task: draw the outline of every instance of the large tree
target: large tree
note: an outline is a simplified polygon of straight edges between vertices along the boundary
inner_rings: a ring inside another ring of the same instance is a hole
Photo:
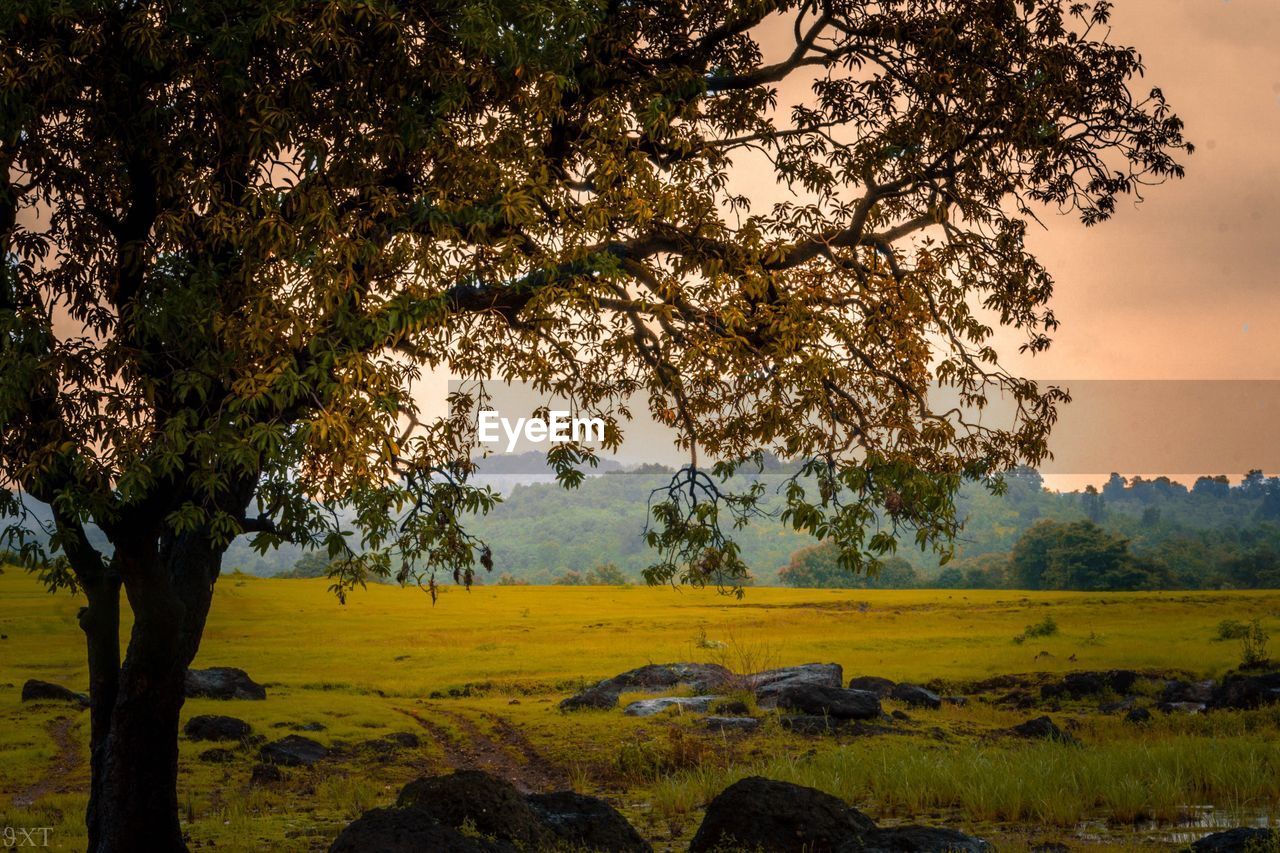
[[[437,569],[464,581],[496,558],[460,522],[494,498],[466,482],[484,380],[521,380],[611,419],[610,446],[623,440],[627,400],[637,398],[677,433],[691,460],[652,505],[653,580],[732,583],[744,573],[726,523],[759,512],[759,490],[733,494],[719,477],[769,451],[807,464],[784,491],[788,521],[838,545],[849,568],[888,552],[899,532],[942,547],[957,525],[952,500],[957,484],[1041,459],[1061,391],[1027,382],[1000,366],[992,329],[1008,326],[1031,352],[1049,345],[1051,277],[1024,246],[1027,226],[1046,213],[1071,212],[1092,225],[1109,217],[1119,197],[1181,172],[1182,127],[1158,90],[1134,91],[1143,66],[1135,50],[1106,42],[1108,4],[1054,0],[694,0],[656,3],[438,0],[205,0],[195,3],[32,0],[0,10],[0,478],[9,511],[23,514],[26,496],[53,507],[50,555],[12,526],[13,545],[53,585],[81,590],[91,687],[92,791],[86,819],[92,851],[182,850],[176,795],[177,732],[185,669],[196,653],[225,548],[236,535],[253,535],[263,549],[285,540],[328,547],[339,594],[377,573],[434,586]],[[444,416],[418,410],[413,385],[428,369],[473,382]],[[999,428],[971,416],[995,392],[1017,401],[1018,419]],[[569,445],[551,453],[568,486],[591,449]],[[122,663],[119,637],[121,589],[135,618]],[[764,174],[778,184],[776,198],[746,191]],[[111,548],[92,548],[88,525],[103,531]],[[779,104],[779,90],[804,92],[798,105]],[[959,399],[938,405],[931,380]]]

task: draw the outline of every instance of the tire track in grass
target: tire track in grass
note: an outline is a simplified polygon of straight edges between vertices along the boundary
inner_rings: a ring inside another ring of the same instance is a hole
[[[48,794],[66,790],[70,775],[79,767],[83,760],[78,743],[73,733],[77,721],[69,717],[58,717],[48,723],[46,728],[57,749],[53,762],[41,777],[13,797],[13,805],[19,808],[29,808],[38,800]]]
[[[410,709],[400,708],[395,709],[417,722],[444,749],[446,762],[454,769],[472,769],[485,771],[510,781],[523,794],[566,787],[566,776],[540,755],[511,722],[494,714],[481,712],[482,716],[494,726],[497,740],[486,733],[466,714],[429,705],[426,713],[449,719],[462,734],[458,738],[445,727]],[[520,761],[515,760],[513,753],[520,757]]]

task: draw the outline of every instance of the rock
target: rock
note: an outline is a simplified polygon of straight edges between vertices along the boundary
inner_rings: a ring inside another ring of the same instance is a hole
[[[706,713],[717,696],[696,696],[694,697],[665,697],[652,699],[640,700],[630,703],[624,710],[624,714],[631,716],[652,716],[675,707],[682,712],[699,713]]]
[[[747,683],[756,694],[757,700],[766,706],[771,706],[775,701],[779,691],[793,686],[810,685],[840,689],[843,685],[843,672],[840,665],[811,663],[798,666],[769,670],[747,676]]]
[[[1036,844],[1029,848],[1029,853],[1070,853],[1071,848],[1067,844],[1053,841],[1046,841]]]
[[[238,718],[220,715],[198,715],[190,718],[184,728],[184,732],[189,739],[195,741],[242,741],[250,735],[252,730],[248,723]]]
[[[1100,713],[1110,715],[1129,710],[1136,707],[1136,700],[1132,698],[1123,701],[1106,703],[1099,705],[1098,710]]]
[[[987,853],[994,848],[987,842],[952,829],[907,825],[873,830],[865,834],[860,843],[848,843],[841,853],[860,851],[867,853]]]
[[[301,724],[294,727],[294,729],[298,731],[315,732],[321,732],[327,730],[327,726],[319,722],[313,722],[315,721]]]
[[[1137,673],[1130,670],[1113,670],[1105,672],[1075,672],[1064,675],[1060,681],[1041,686],[1041,694],[1043,698],[1056,698],[1065,696],[1075,699],[1100,694],[1109,690],[1120,694],[1127,693],[1133,686],[1137,678]]]
[[[734,783],[711,801],[701,824],[689,847],[690,853],[726,849],[766,850],[772,853],[830,853],[845,843],[858,839],[874,828],[873,822],[835,797],[815,789],[757,777],[749,777]]]
[[[747,716],[710,716],[705,718],[704,723],[709,730],[716,731],[752,731],[758,728],[760,724],[760,720],[756,718]]]
[[[290,735],[265,745],[260,749],[260,758],[265,763],[287,766],[310,766],[327,757],[329,750],[321,744],[309,738],[299,735]]]
[[[285,778],[283,773],[275,764],[268,764],[258,763],[253,766],[250,778],[250,785],[253,786],[263,787],[282,782]]]
[[[428,814],[415,808],[379,808],[367,812],[346,827],[329,848],[329,853],[421,853],[425,851],[447,851],[451,853],[496,853],[513,849],[507,846],[467,836],[456,829],[439,823]]]
[[[1190,848],[1197,853],[1242,853],[1272,849],[1268,846],[1280,840],[1280,833],[1274,830],[1259,828],[1238,828],[1210,834],[1192,843]]]
[[[1191,714],[1199,714],[1206,710],[1205,704],[1196,702],[1161,702],[1156,705],[1157,709],[1166,714],[1180,713]]]
[[[893,688],[890,693],[891,698],[905,703],[914,708],[922,708],[937,709],[941,707],[942,701],[938,695],[919,685],[900,683]]]
[[[807,715],[783,715],[778,718],[779,725],[784,729],[800,735],[819,735],[832,734],[839,730],[842,721],[827,716]]]
[[[850,680],[847,686],[852,689],[865,690],[876,694],[881,698],[887,698],[896,685],[891,679],[875,676],[859,676]]]
[[[1125,722],[1132,724],[1144,724],[1149,722],[1152,718],[1150,711],[1145,708],[1139,707],[1134,707],[1125,716]]]
[[[21,691],[21,701],[26,702],[54,701],[69,702],[85,707],[89,707],[90,701],[88,695],[83,693],[78,693],[60,685],[34,679],[29,679],[24,684]]]
[[[185,694],[187,698],[197,698],[258,700],[266,700],[266,692],[263,686],[255,682],[241,669],[230,667],[214,667],[206,669],[188,669],[185,676]]]
[[[621,689],[606,685],[598,684],[563,700],[559,706],[562,711],[595,710],[609,710],[614,708],[617,704]]]
[[[604,682],[620,690],[641,690],[653,692],[680,687],[686,687],[698,693],[707,693],[725,687],[733,681],[734,675],[726,668],[717,664],[699,663],[671,663],[667,664],[652,664],[622,673]]]
[[[235,761],[237,756],[235,751],[227,748],[211,748],[200,753],[198,757],[200,761],[211,763],[229,763]]]
[[[419,809],[446,826],[460,829],[468,820],[481,834],[512,843],[535,847],[552,843],[555,835],[543,822],[540,816],[511,783],[480,771],[462,770],[447,775],[423,777],[408,783],[401,791],[397,800],[397,807]]]
[[[941,696],[941,701],[946,704],[952,705],[958,707],[966,707],[969,703],[968,697],[956,695]]]
[[[1073,736],[1063,731],[1047,716],[1041,716],[1015,726],[1011,730],[1013,734],[1024,738],[1053,740],[1063,743],[1075,745],[1079,743]]]
[[[1209,705],[1214,708],[1229,709],[1250,709],[1280,702],[1280,671],[1256,675],[1235,674],[1227,676],[1213,692]]]
[[[730,699],[726,698],[714,703],[710,709],[712,713],[723,716],[736,717],[745,717],[751,715],[751,709],[746,702],[739,699]]]
[[[416,748],[421,745],[417,735],[409,732],[398,732],[385,735],[381,737],[368,740],[360,744],[359,748],[382,759],[388,759],[403,748]]]
[[[420,738],[415,733],[409,732],[394,732],[384,736],[381,740],[405,748],[418,748],[421,744]]]
[[[778,708],[811,715],[828,716],[839,719],[873,719],[881,716],[881,705],[878,697],[871,692],[800,682],[781,688],[776,695],[776,703]]]
[[[909,722],[913,719],[907,713],[899,709],[894,709],[891,713],[891,717],[895,720],[905,722]]]
[[[1157,702],[1164,704],[1191,702],[1206,704],[1212,701],[1216,682],[1209,680],[1194,682],[1174,679],[1166,682]]]
[[[566,846],[575,851],[602,851],[606,853],[650,853],[651,847],[619,812],[604,800],[570,791],[530,795],[525,799],[554,835]]]
[[[1027,690],[1014,690],[995,699],[994,704],[999,705],[1008,706],[1018,709],[1025,710],[1034,707],[1037,701]]]

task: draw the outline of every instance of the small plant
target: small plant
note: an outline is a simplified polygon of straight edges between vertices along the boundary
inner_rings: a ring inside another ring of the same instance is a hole
[[[1050,615],[1045,617],[1041,622],[1026,626],[1023,633],[1014,637],[1013,641],[1017,644],[1021,645],[1026,639],[1033,638],[1040,638],[1054,636],[1059,633],[1059,627],[1054,618]]]
[[[1255,619],[1250,622],[1246,632],[1241,638],[1241,668],[1247,669],[1265,666],[1269,661],[1267,650],[1268,643],[1270,638],[1268,633],[1263,627],[1260,619]]]
[[[1233,619],[1225,619],[1218,623],[1217,630],[1216,639],[1220,641],[1233,640],[1243,640],[1249,632],[1250,626],[1243,622]]]
[[[705,626],[701,626],[694,640],[695,646],[701,649],[722,649],[726,648],[726,643],[708,638]]]

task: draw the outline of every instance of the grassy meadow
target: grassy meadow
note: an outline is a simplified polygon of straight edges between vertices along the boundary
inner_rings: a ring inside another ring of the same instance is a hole
[[[684,850],[708,799],[736,778],[757,773],[824,788],[880,819],[941,823],[982,833],[1004,849],[1025,849],[1051,839],[1098,849],[1165,847],[1196,837],[1192,820],[1267,821],[1280,812],[1280,709],[1156,717],[1141,729],[1097,712],[1097,699],[1047,711],[1081,746],[1010,739],[1001,731],[1045,710],[1015,710],[981,701],[935,711],[909,711],[910,718],[862,735],[804,736],[784,731],[769,719],[755,734],[711,734],[692,716],[625,717],[620,711],[561,714],[556,704],[582,685],[650,662],[712,661],[740,672],[813,661],[840,663],[847,677],[868,674],[909,681],[971,682],[997,675],[1120,667],[1210,677],[1236,666],[1241,647],[1215,638],[1219,621],[1259,619],[1280,635],[1280,592],[1060,593],[750,589],[741,601],[709,591],[641,588],[480,586],[470,591],[448,588],[435,606],[421,591],[377,585],[339,605],[322,581],[271,580],[231,574],[221,579],[197,666],[237,666],[268,687],[266,702],[189,700],[183,716],[217,712],[242,717],[269,740],[318,722],[303,734],[339,749],[336,758],[267,786],[249,785],[256,747],[219,763],[199,758],[212,744],[183,741],[180,786],[184,821],[193,849],[324,850],[343,825],[366,809],[392,802],[400,786],[416,776],[462,767],[490,769],[533,791],[570,786],[614,801],[657,849]],[[32,578],[12,567],[0,575],[0,820],[0,826],[50,826],[54,849],[82,849],[87,777],[88,714],[69,705],[19,703],[21,684],[33,676],[84,691],[88,680],[73,595],[48,595]],[[401,731],[419,734],[422,746],[387,754],[361,748],[368,740]],[[1052,615],[1060,633],[1017,643],[1013,638]]]

